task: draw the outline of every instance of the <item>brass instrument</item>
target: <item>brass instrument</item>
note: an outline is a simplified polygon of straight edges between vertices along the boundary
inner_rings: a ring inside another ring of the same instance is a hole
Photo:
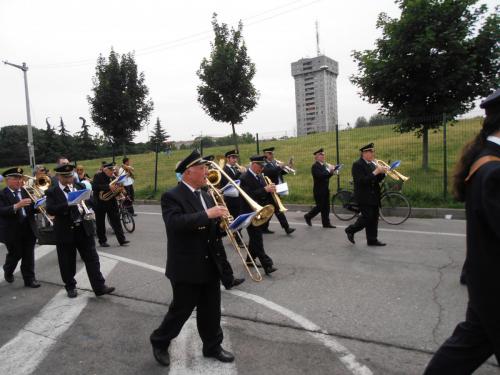
[[[283,205],[279,196],[275,191],[274,193],[270,193],[272,197],[280,212],[283,212],[281,213],[288,211],[288,209]],[[272,184],[272,182],[269,177],[263,175],[266,183],[266,185],[268,185]]]
[[[296,170],[294,169],[289,165],[287,165],[281,161],[276,159],[274,159],[279,165],[281,169],[283,169],[285,172],[290,173],[294,175],[296,174]],[[294,157],[290,158],[289,164],[292,163],[293,163],[293,158]]]
[[[115,197],[124,192],[124,190],[123,186],[120,186],[119,188],[114,191],[111,190],[106,192],[102,191],[99,194],[99,199],[103,200],[104,201],[108,201]],[[121,174],[109,183],[109,187],[111,188],[117,184],[119,178],[125,174]]]
[[[396,170],[395,169],[391,170],[389,170],[390,166],[385,162],[382,160],[375,159],[374,161],[377,165],[385,167],[389,168],[388,169],[386,173],[388,176],[395,180],[399,180],[403,182],[405,182],[410,178],[406,176],[405,176]]]
[[[33,177],[27,175],[23,175],[23,181],[24,183],[22,187],[30,198],[34,204],[45,195],[45,191],[50,187],[51,181],[48,176],[43,176],[37,179]],[[46,211],[46,210],[43,206],[36,207],[45,218],[51,227],[53,225],[53,221]]]
[[[220,155],[222,156],[217,156],[216,158],[218,161],[219,166],[222,170],[224,168],[226,164],[226,160],[224,155]],[[247,170],[247,168],[242,166],[237,163],[235,163],[235,167],[241,172],[239,173],[245,173]]]
[[[262,281],[262,276],[253,258],[250,253],[248,248],[241,237],[240,231],[232,231],[229,227],[234,219],[230,214],[229,216],[222,217],[220,223],[221,229],[225,231],[233,247],[240,257],[247,272],[252,280],[258,282]],[[207,178],[208,191],[216,205],[227,207],[222,194],[218,190],[210,181],[208,177]],[[239,246],[236,237],[243,245],[243,251]],[[251,266],[247,265],[246,259],[250,259]],[[212,178],[216,175],[212,172],[211,176]]]
[[[257,226],[263,225],[266,222],[271,218],[274,212],[274,206],[270,204],[263,207],[256,202],[245,192],[239,186],[239,185],[232,180],[230,176],[228,176],[218,164],[212,161],[208,161],[208,165],[213,169],[209,169],[208,173],[207,178],[212,185],[217,185],[220,181],[222,174],[228,181],[228,183],[232,184],[237,191],[238,191],[240,195],[256,213],[252,220],[252,225]]]
[[[135,175],[133,174],[134,170],[135,169],[131,166],[130,166],[123,164],[122,167],[125,172],[126,172],[127,176],[133,179],[135,179]]]

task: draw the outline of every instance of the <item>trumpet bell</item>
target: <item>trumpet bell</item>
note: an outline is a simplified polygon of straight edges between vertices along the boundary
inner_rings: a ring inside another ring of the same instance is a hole
[[[207,174],[207,180],[213,185],[218,185],[220,182],[222,177],[220,172],[216,169],[210,169]]]
[[[252,220],[252,224],[255,226],[259,226],[264,224],[265,223],[270,220],[270,219],[274,213],[274,206],[270,204],[267,205],[263,207],[262,207],[256,211],[256,215],[254,216]]]

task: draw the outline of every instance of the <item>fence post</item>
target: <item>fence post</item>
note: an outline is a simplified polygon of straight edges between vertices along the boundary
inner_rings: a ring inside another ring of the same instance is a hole
[[[256,153],[258,156],[259,152],[259,135],[260,134],[256,133]]]
[[[157,191],[157,184],[158,166],[158,159],[159,145],[157,140],[155,147],[155,170],[154,187],[154,193],[158,192]]]
[[[339,155],[339,129],[338,122],[335,126],[336,142],[336,161],[337,165],[340,164]],[[340,191],[340,174],[337,174],[337,191]]]
[[[446,115],[447,114],[443,113],[442,121],[443,127],[443,197],[445,201],[447,198],[448,181],[447,162],[447,132]]]

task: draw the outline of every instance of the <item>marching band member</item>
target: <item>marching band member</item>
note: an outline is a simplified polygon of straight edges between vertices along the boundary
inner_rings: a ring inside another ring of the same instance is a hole
[[[312,225],[311,221],[317,214],[321,212],[322,224],[324,228],[336,228],[330,222],[329,214],[330,212],[330,199],[329,182],[335,171],[325,162],[325,154],[323,148],[321,148],[313,153],[315,161],[311,168],[311,172],[313,177],[313,191],[314,199],[316,204],[314,208],[303,216],[306,222],[310,227]]]
[[[255,155],[250,158],[251,164],[249,169],[240,178],[241,183],[240,186],[254,201],[263,206],[270,203],[269,193],[273,193],[276,189],[274,184],[266,185],[262,173],[265,161],[265,156]],[[253,258],[258,258],[267,276],[278,269],[273,266],[273,261],[266,253],[264,248],[262,232],[261,226],[255,226],[251,223],[247,228],[249,239],[249,244],[248,249]],[[242,213],[247,213],[252,212],[252,209],[245,200],[242,200]]]
[[[380,201],[381,197],[380,183],[384,178],[388,168],[375,164],[375,151],[374,144],[371,143],[360,148],[361,155],[359,159],[353,163],[352,169],[352,173],[354,185],[354,197],[359,205],[360,214],[356,222],[348,226],[345,230],[348,240],[354,244],[354,234],[359,231],[365,229],[368,246],[385,246],[386,244],[379,241],[377,236]]]
[[[465,202],[467,223],[466,230],[467,251],[465,265],[466,277],[469,300],[467,306],[465,321],[458,324],[454,330],[452,336],[445,341],[435,354],[425,370],[425,375],[446,374],[471,374],[492,355],[495,355],[497,363],[500,363],[500,302],[498,298],[500,294],[500,279],[498,271],[500,264],[499,250],[500,246],[500,98],[500,88],[481,103],[480,107],[486,110],[486,116],[481,131],[472,142],[465,146],[454,176],[454,190],[457,200]]]
[[[23,169],[19,168],[12,168],[5,171],[2,175],[5,179],[7,187],[0,192],[0,242],[4,243],[7,249],[6,259],[3,267],[5,280],[9,283],[14,283],[14,272],[19,261],[21,261],[21,273],[26,287],[37,288],[41,286],[35,278],[35,270],[34,249],[36,241],[36,226],[34,216],[34,210],[32,201],[24,189],[22,189],[23,183]]]
[[[106,215],[108,215],[110,223],[118,241],[121,247],[131,242],[126,239],[119,219],[118,204],[114,196],[113,198],[106,200],[102,200],[100,197],[100,193],[115,192],[122,187],[116,184],[110,186],[110,182],[114,179],[113,169],[115,164],[109,163],[102,166],[102,172],[95,174],[92,184],[94,199],[94,207],[96,218],[96,226],[98,240],[101,247],[107,247],[111,246],[107,242],[105,219]]]
[[[133,216],[137,216],[134,211],[133,203],[135,199],[135,194],[133,185],[135,177],[133,173],[134,169],[130,164],[130,158],[124,157],[122,161],[123,163],[118,172],[118,176],[123,175],[121,174],[126,174],[127,176],[124,181],[123,185],[126,191],[129,200],[127,204],[127,209]]]
[[[283,174],[284,175],[288,173],[274,158],[274,147],[270,147],[263,150],[265,157],[265,163],[263,172],[265,176],[269,177],[272,182],[276,185],[284,182]],[[279,211],[279,209],[272,198],[269,203],[273,204],[275,207],[275,214],[280,224],[287,234],[293,233],[296,229],[290,227],[288,222],[284,213]],[[265,233],[274,233],[268,229],[269,223],[268,221],[267,223],[263,225],[262,232]]]
[[[224,251],[218,219],[228,214],[226,207],[215,205],[211,197],[201,188],[206,184],[207,170],[206,162],[195,149],[191,154],[181,161],[175,172],[182,173],[182,181],[176,186],[162,195],[161,201],[162,213],[167,235],[167,256],[166,275],[170,280],[173,292],[173,298],[168,311],[161,324],[150,336],[154,357],[162,366],[169,366],[170,360],[168,349],[170,343],[179,333],[195,307],[198,330],[203,343],[203,356],[212,357],[222,362],[234,362],[234,355],[222,348],[223,333],[221,328],[220,257]]]
[[[84,263],[93,290],[96,296],[112,293],[116,288],[105,285],[105,280],[100,271],[99,258],[95,246],[93,221],[85,219],[84,207],[68,204],[68,194],[73,191],[83,189],[84,186],[74,182],[74,165],[66,164],[54,168],[59,181],[46,191],[47,200],[46,207],[48,213],[55,216],[54,221],[54,230],[56,238],[56,247],[60,272],[69,298],[77,297],[75,274],[76,270],[76,251],[78,251]]]

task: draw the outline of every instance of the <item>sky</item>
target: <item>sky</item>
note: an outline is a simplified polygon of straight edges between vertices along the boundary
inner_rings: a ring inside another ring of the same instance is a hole
[[[260,94],[257,106],[237,128],[237,132],[259,133],[262,138],[274,135],[294,135],[296,127],[294,80],[291,75],[291,63],[305,57],[317,56],[315,21],[319,23],[320,52],[340,63],[337,81],[339,126],[353,125],[359,116],[369,117],[377,112],[377,105],[369,104],[360,97],[358,88],[348,81],[350,76],[357,73],[357,67],[351,56],[353,50],[372,49],[381,32],[375,27],[378,14],[384,12],[395,18],[401,13],[393,0],[197,0],[168,1],[152,0],[0,0],[0,60],[20,65],[25,61],[29,68],[28,79],[32,124],[39,128],[45,128],[46,117],[52,125],[58,125],[62,116],[66,127],[72,134],[80,130],[82,116],[92,125],[91,132],[96,133],[98,129],[91,122],[87,97],[90,93],[97,59],[100,53],[107,57],[112,47],[119,54],[134,52],[139,71],[143,72],[155,107],[148,126],[136,134],[135,142],[146,142],[158,117],[173,141],[188,140],[200,135],[219,136],[230,134],[230,125],[213,121],[203,110],[197,100],[197,87],[200,83],[196,73],[203,58],[209,56],[213,33],[211,25],[212,13],[217,12],[219,21],[235,27],[240,19],[244,25],[243,33],[249,56],[255,64],[257,72],[253,82]],[[22,71],[0,63],[0,126],[26,123],[26,108]],[[491,11],[497,0],[484,0]],[[481,114],[476,108],[471,114]]]

